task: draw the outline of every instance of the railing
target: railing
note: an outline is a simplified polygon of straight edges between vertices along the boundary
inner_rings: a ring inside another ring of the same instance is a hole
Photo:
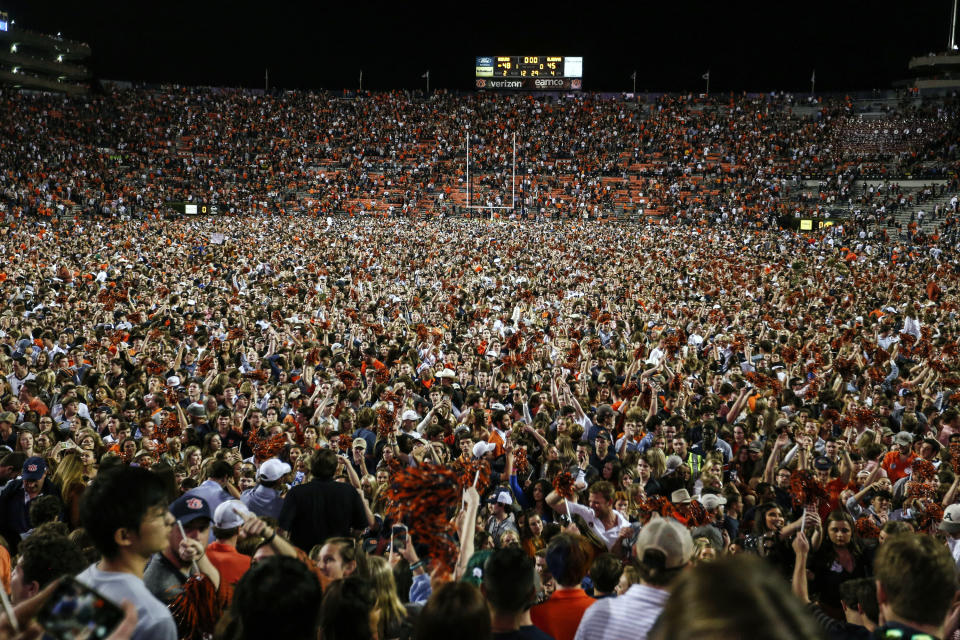
[[[71,64],[61,63],[25,55],[11,53],[0,50],[0,62],[5,62],[11,65],[45,72],[78,80],[85,80],[91,77],[90,71],[85,67]]]

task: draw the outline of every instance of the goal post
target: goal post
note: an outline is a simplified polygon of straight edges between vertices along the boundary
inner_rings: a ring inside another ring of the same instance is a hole
[[[466,210],[474,209],[490,211],[492,215],[494,210],[514,210],[516,201],[516,133],[513,134],[512,145],[511,186],[511,198],[509,206],[497,205],[486,205],[482,204],[476,205],[472,205],[472,194],[470,174],[470,134],[469,127],[466,131]]]

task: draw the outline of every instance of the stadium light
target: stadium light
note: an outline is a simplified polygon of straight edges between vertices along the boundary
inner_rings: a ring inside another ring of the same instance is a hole
[[[17,53],[18,49],[17,44],[12,44],[11,47],[10,52],[13,53]]]
[[[953,5],[951,17],[949,37],[948,50],[953,50],[957,49],[957,45],[955,43],[955,35],[957,12],[957,0],[954,0]]]
[[[62,63],[63,61],[63,55],[61,54],[57,56],[57,62]]]

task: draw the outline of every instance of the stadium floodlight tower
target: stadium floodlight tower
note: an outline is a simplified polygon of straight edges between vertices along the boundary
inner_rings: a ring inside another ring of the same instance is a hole
[[[466,135],[466,208],[487,210],[490,214],[492,219],[495,210],[509,210],[511,211],[515,209],[516,195],[515,183],[516,179],[516,133],[513,133],[512,148],[511,197],[510,206],[480,205],[472,205],[471,198],[470,165],[470,137],[469,126],[465,127]]]

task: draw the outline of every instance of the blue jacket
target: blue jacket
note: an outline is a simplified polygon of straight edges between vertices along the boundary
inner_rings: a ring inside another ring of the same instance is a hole
[[[0,532],[10,545],[11,556],[15,554],[23,534],[32,529],[29,519],[29,504],[25,501],[26,497],[22,479],[18,478],[6,485],[0,495]],[[46,477],[40,495],[54,495],[59,497],[61,491],[50,479]]]

